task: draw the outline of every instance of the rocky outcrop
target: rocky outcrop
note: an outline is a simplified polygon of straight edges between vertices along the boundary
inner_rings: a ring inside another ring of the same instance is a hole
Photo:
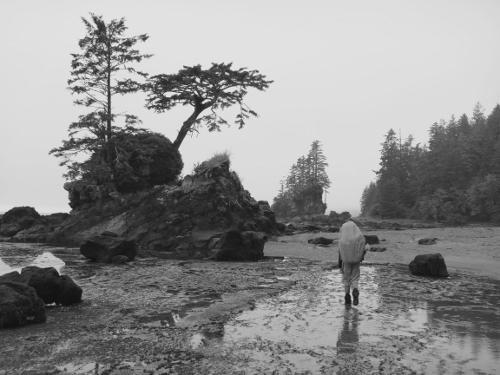
[[[89,239],[106,231],[112,232],[127,241],[133,241],[137,244],[138,252],[161,251],[165,257],[180,258],[202,258],[211,256],[209,242],[214,238],[220,238],[223,233],[232,230],[272,233],[277,233],[277,223],[267,202],[256,202],[243,187],[236,173],[229,170],[229,160],[215,163],[203,163],[197,167],[195,173],[187,176],[179,184],[158,186],[146,191],[119,196],[83,210],[75,210],[61,228],[53,234],[51,242],[80,245]]]
[[[12,282],[0,282],[0,328],[5,328],[21,326],[33,323],[40,323],[45,322],[46,318],[45,311],[45,305],[43,301],[37,294],[34,288],[24,283]]]
[[[13,208],[5,213],[2,217],[0,221],[0,235],[8,237],[12,236],[24,229],[31,227],[40,217],[37,211],[33,207],[17,207]]]
[[[447,271],[446,265],[444,259],[441,254],[437,253],[435,254],[425,254],[417,255],[414,259],[409,265],[410,272],[414,275],[423,276],[442,277],[446,277],[449,275]]]
[[[64,305],[69,305],[81,302],[82,290],[79,286],[78,287],[68,275],[60,276],[56,269],[52,267],[42,268],[34,266],[31,266],[21,269],[21,277],[23,281],[35,289],[39,297],[47,304],[54,303]]]
[[[12,241],[19,242],[45,242],[49,236],[69,215],[64,213],[60,213],[42,216],[32,207],[15,207],[5,213],[0,220],[0,236]]]
[[[254,200],[248,191],[244,189],[237,174],[230,170],[229,160],[223,158],[216,161],[212,160],[199,164],[192,175],[187,175],[181,182],[171,185],[158,185],[146,190],[128,194],[115,194],[98,200],[73,211],[62,223],[49,232],[41,232],[38,238],[45,242],[68,245],[80,246],[88,240],[105,232],[112,232],[125,241],[134,241],[137,246],[137,254],[162,252],[162,257],[181,258],[205,258],[213,256],[213,245],[226,231],[233,230],[244,232],[260,232],[268,234],[278,234],[278,227],[274,215],[267,202]],[[32,240],[37,241],[36,235],[32,235]]]
[[[93,261],[104,263],[119,263],[123,260],[130,261],[134,259],[137,253],[137,248],[134,241],[129,241],[111,232],[105,232],[87,240],[81,245],[80,250],[81,254]]]

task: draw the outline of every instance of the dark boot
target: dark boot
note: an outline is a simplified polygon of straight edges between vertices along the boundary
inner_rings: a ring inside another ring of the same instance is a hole
[[[346,293],[345,296],[345,304],[347,305],[351,305],[351,297],[349,293]]]
[[[354,305],[358,305],[359,301],[359,292],[357,288],[353,289],[353,303]]]

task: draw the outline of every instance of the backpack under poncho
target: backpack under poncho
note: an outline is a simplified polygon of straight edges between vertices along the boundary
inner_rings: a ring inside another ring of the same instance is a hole
[[[349,221],[343,224],[340,230],[339,245],[339,249],[341,258],[343,262],[348,263],[358,263],[362,260],[365,250],[365,240],[364,236],[360,230],[354,222]]]

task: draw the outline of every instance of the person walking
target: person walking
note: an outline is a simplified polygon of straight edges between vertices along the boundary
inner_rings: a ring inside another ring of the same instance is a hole
[[[355,223],[351,221],[348,221],[341,226],[339,240],[339,254],[342,272],[343,272],[343,280],[345,291],[345,304],[348,305],[353,304],[358,306],[359,300],[359,291],[358,286],[360,275],[360,264],[363,259],[366,252],[365,247],[365,238],[361,231]],[[352,302],[350,293],[352,287],[353,302]]]

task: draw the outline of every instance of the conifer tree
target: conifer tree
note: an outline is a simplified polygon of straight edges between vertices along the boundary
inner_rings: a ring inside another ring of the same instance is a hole
[[[142,89],[143,85],[137,78],[145,78],[148,74],[136,69],[135,65],[151,55],[141,53],[135,46],[140,42],[145,42],[148,38],[147,34],[132,36],[124,35],[127,29],[124,18],[112,20],[108,23],[100,16],[91,13],[89,19],[82,18],[87,34],[78,42],[81,52],[72,54],[71,70],[68,88],[75,97],[74,104],[90,108],[90,112],[80,116],[78,120],[70,125],[68,130],[69,140],[64,140],[62,146],[52,149],[49,153],[65,158],[61,164],[69,166],[68,178],[76,178],[81,171],[82,162],[74,162],[70,164],[72,157],[85,152],[90,154],[100,150],[106,164],[112,169],[114,151],[113,144],[113,137],[120,128],[116,123],[117,114],[113,110],[112,102],[114,95],[123,95],[136,92]],[[126,113],[120,113],[124,120],[122,127],[127,132],[134,132],[138,120],[136,116]]]

